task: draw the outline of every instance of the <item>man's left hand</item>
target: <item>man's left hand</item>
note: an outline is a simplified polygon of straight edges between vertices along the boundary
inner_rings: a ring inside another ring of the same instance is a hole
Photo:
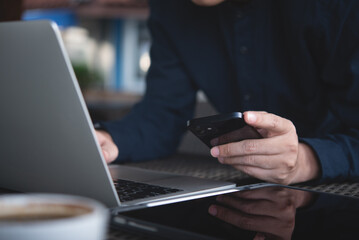
[[[228,164],[249,175],[269,182],[284,184],[288,184],[307,181],[318,177],[320,173],[320,169],[318,161],[312,149],[308,145],[298,142],[298,138],[294,124],[290,120],[265,112],[252,112],[244,112],[244,118],[247,124],[255,127],[263,137],[262,139],[249,139],[217,146],[211,149],[211,153],[213,157],[217,157],[222,164]]]

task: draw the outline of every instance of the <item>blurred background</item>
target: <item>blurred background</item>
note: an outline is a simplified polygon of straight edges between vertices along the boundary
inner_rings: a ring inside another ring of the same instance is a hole
[[[147,0],[0,0],[0,21],[28,20],[51,20],[57,23],[60,28],[64,42],[93,121],[102,121],[119,119],[129,112],[133,105],[140,100],[146,88],[144,79],[150,65],[149,49],[151,41],[146,22],[149,15],[149,9]],[[208,154],[208,148],[192,136],[187,133],[181,146],[180,151],[203,154]],[[204,95],[199,92],[196,117],[214,114],[216,113],[207,102]]]
[[[146,20],[149,14],[147,0],[0,0],[0,21],[25,20],[51,20],[57,23],[60,28],[64,42],[83,93],[95,120],[108,120],[122,116],[136,102],[140,99],[145,89],[145,76],[150,64],[149,50],[150,44],[150,37],[146,25]]]

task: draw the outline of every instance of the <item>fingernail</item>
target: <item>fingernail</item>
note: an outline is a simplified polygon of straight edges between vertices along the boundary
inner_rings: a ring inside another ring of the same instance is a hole
[[[219,148],[217,147],[213,147],[211,150],[211,155],[214,157],[218,157],[219,155]]]
[[[255,123],[257,118],[256,119],[256,115],[252,113],[248,113],[247,116],[248,121],[251,123]]]
[[[221,164],[222,163],[224,162],[224,158],[223,157],[219,157],[218,160]]]
[[[209,211],[208,211],[210,215],[215,216],[217,215],[217,210],[215,206],[210,206]]]

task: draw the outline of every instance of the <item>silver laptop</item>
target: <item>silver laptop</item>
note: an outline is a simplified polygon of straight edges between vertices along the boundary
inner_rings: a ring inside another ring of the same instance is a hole
[[[94,129],[78,84],[62,41],[60,33],[55,23],[47,21],[31,21],[29,22],[20,22],[0,23],[0,158],[0,187],[25,192],[51,192],[81,195],[99,200],[109,207],[141,205],[148,203],[170,201],[220,192],[232,191],[234,184],[146,170],[120,165],[107,167],[95,135]],[[127,198],[123,195],[124,202],[120,201],[122,194],[117,192],[122,186],[130,184],[132,190],[137,182],[146,183],[141,187],[149,185],[153,188],[160,188],[160,194],[137,198]],[[113,180],[117,181],[116,185]]]

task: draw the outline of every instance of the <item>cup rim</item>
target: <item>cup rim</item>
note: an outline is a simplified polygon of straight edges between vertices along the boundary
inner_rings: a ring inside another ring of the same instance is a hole
[[[62,218],[46,219],[42,219],[30,221],[0,221],[0,226],[22,225],[47,224],[57,224],[61,222],[71,224],[77,221],[81,221],[82,219],[91,217],[95,218],[99,215],[101,215],[108,210],[103,204],[95,200],[88,198],[80,196],[64,194],[52,193],[14,193],[8,194],[0,195],[0,204],[7,204],[15,206],[30,203],[38,203],[61,204],[68,204],[88,207],[92,210],[88,213]]]

